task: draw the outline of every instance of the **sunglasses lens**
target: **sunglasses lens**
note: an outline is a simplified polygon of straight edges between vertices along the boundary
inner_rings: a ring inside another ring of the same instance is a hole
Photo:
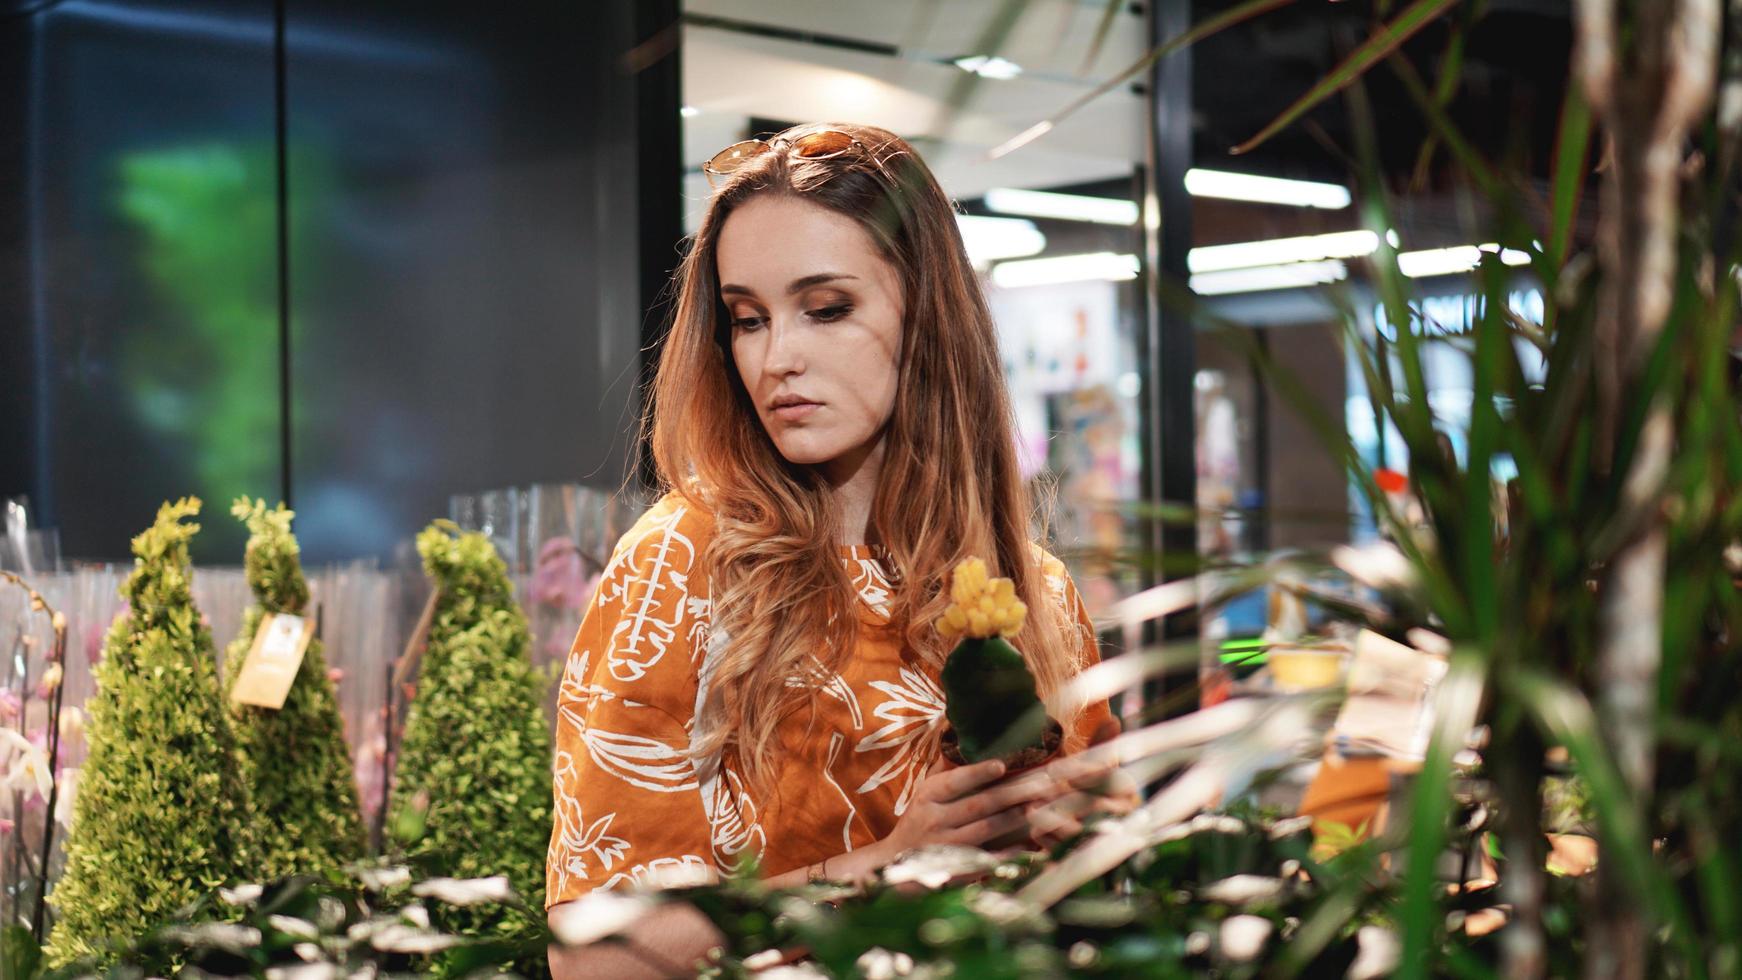
[[[746,160],[768,149],[768,144],[760,140],[746,140],[734,144],[725,148],[711,158],[704,169],[708,172],[721,175],[727,174],[741,167]]]
[[[845,151],[852,145],[852,137],[844,133],[830,130],[814,133],[800,138],[793,145],[799,157],[810,159],[832,156]]]

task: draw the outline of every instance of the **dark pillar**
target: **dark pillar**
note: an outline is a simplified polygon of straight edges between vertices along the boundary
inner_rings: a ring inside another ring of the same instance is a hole
[[[681,30],[678,0],[641,0],[635,6],[637,47],[626,69],[635,72],[635,124],[642,191],[635,197],[639,215],[641,342],[640,393],[647,392],[676,302],[670,278],[681,258],[683,172],[681,107]],[[640,479],[651,486],[654,476],[649,445],[637,446]],[[645,396],[634,400],[637,411],[646,411]]]
[[[1140,351],[1145,382],[1143,396],[1144,495],[1149,500],[1195,506],[1194,339],[1192,323],[1158,286],[1163,283],[1184,285],[1188,278],[1187,255],[1191,246],[1191,203],[1184,186],[1184,174],[1191,164],[1192,71],[1190,47],[1161,59],[1149,72],[1148,184],[1143,203],[1143,280],[1147,289],[1149,316]],[[1149,522],[1145,544],[1161,560],[1150,574],[1150,585],[1191,573],[1196,553],[1196,524]],[[1192,0],[1153,0],[1148,19],[1151,45],[1158,45],[1189,30],[1192,19]],[[1153,680],[1145,692],[1148,705],[1195,682],[1195,668]],[[1189,616],[1173,617],[1146,640],[1152,644],[1185,635],[1196,618]],[[1169,715],[1196,707],[1189,703],[1176,705]]]

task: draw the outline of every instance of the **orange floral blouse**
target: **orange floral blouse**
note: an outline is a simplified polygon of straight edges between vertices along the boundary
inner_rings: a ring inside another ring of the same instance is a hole
[[[876,625],[887,622],[890,584],[869,546],[841,546],[861,602],[858,647],[842,673],[820,678],[816,726],[807,733],[810,712],[795,712],[780,724],[781,770],[770,798],[753,798],[729,748],[714,778],[702,778],[686,756],[692,722],[724,636],[710,632],[710,601],[706,575],[694,567],[712,527],[712,518],[674,492],[658,501],[618,543],[583,619],[560,683],[554,760],[554,824],[547,857],[547,907],[601,888],[728,871],[746,855],[756,855],[764,875],[775,875],[878,841],[891,831],[938,754],[937,736],[945,714],[937,668],[922,662]],[[1047,553],[1043,559],[1051,591],[1083,633],[1079,670],[1099,660],[1094,631],[1062,563]],[[1067,738],[1065,751],[1077,751],[1111,714],[1104,700],[1086,709]]]

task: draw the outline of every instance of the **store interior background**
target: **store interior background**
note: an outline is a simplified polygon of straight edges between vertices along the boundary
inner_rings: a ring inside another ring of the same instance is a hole
[[[241,527],[223,513],[240,493],[289,500],[322,606],[329,649],[365,674],[345,695],[347,715],[363,719],[423,597],[410,540],[430,519],[449,516],[494,535],[532,604],[554,595],[540,656],[560,658],[580,589],[633,509],[609,498],[636,470],[637,389],[660,336],[663,286],[708,196],[700,164],[725,144],[803,121],[851,120],[884,126],[915,142],[961,207],[968,246],[984,270],[1032,473],[1057,481],[1056,542],[1097,610],[1167,572],[1108,559],[1112,551],[1227,557],[1346,541],[1368,533],[1342,472],[1299,415],[1236,353],[1159,298],[1156,281],[1190,283],[1213,315],[1236,324],[1298,378],[1317,409],[1347,423],[1375,465],[1407,470],[1350,376],[1331,292],[1370,312],[1360,244],[1302,245],[1277,287],[1272,260],[1215,247],[1360,231],[1363,215],[1333,192],[1350,186],[1348,109],[1336,99],[1249,155],[1229,154],[1339,60],[1366,27],[1359,5],[1304,3],[1261,17],[1137,73],[1033,143],[993,160],[987,154],[1129,66],[1157,41],[1233,5],[1222,0],[1109,5],[1099,0],[707,0],[515,5],[307,0],[11,1],[0,3],[0,495],[21,504],[33,531],[14,528],[0,564],[121,575],[130,541],[162,500],[195,493],[208,503],[196,553],[216,634],[240,617]],[[1486,150],[1525,155],[1544,170],[1561,93],[1554,69],[1571,40],[1564,3],[1496,0],[1464,51],[1471,92],[1447,109]],[[1368,84],[1387,183],[1398,193],[1397,247],[1418,258],[1417,295],[1455,322],[1467,287],[1468,201],[1415,154],[1424,134],[1401,87],[1380,68]],[[1185,179],[1195,169],[1312,181],[1316,204],[1226,200]],[[1429,386],[1455,448],[1471,392],[1456,357],[1433,358]],[[1157,528],[1137,507],[1161,499],[1202,507],[1197,528]],[[1256,633],[1267,615],[1261,600],[1227,612],[1219,634]],[[549,567],[551,535],[580,544],[581,569]],[[1429,64],[1446,34],[1435,27],[1409,46]],[[1532,284],[1520,279],[1517,306],[1528,316]]]

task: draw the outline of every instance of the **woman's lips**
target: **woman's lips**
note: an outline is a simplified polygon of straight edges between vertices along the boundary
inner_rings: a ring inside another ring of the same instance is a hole
[[[796,422],[808,417],[813,411],[821,407],[820,403],[804,402],[783,405],[774,409],[773,413],[776,419],[785,422]]]

